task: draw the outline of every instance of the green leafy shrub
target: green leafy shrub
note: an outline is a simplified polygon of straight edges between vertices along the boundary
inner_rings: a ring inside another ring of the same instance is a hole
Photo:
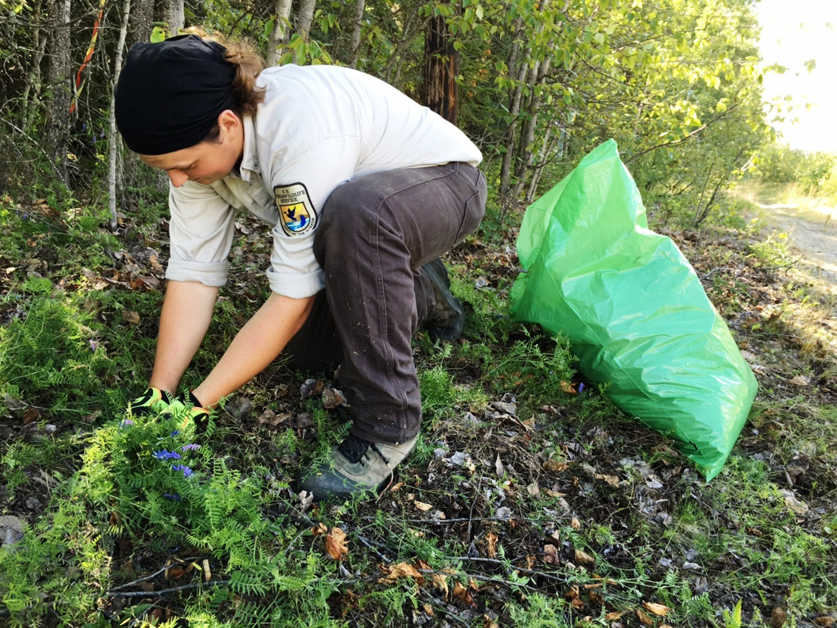
[[[90,316],[74,306],[66,299],[43,294],[48,287],[43,280],[30,280],[23,287],[41,294],[32,300],[24,317],[13,321],[5,328],[0,328],[0,396],[21,400],[32,406],[45,407],[54,410],[84,412],[95,397],[101,397],[103,380],[113,373],[114,366],[97,340],[98,334],[91,326]]]

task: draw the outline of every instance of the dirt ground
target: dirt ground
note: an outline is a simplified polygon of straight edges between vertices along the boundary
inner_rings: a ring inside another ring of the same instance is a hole
[[[766,221],[768,230],[787,233],[791,246],[799,256],[799,269],[809,276],[814,283],[824,282],[825,286],[832,294],[837,295],[837,208],[821,204],[805,207],[795,204],[768,204],[755,201],[756,206],[763,211],[761,217]]]

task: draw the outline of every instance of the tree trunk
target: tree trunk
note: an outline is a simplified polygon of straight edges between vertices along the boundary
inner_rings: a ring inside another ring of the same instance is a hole
[[[396,46],[395,52],[391,55],[384,70],[383,75],[384,80],[398,87],[405,52],[416,33],[417,29],[413,28],[416,18],[417,12],[410,12],[406,18],[400,39]]]
[[[113,82],[111,89],[109,123],[109,158],[108,179],[109,207],[111,214],[111,221],[110,225],[112,230],[116,228],[118,220],[117,209],[117,181],[118,161],[121,144],[121,139],[117,131],[115,119],[115,90],[122,64],[122,55],[127,35],[130,18],[131,0],[123,0],[122,19],[113,67]]]
[[[455,125],[458,112],[458,87],[456,81],[459,65],[459,56],[453,45],[453,41],[443,16],[434,16],[429,19],[426,31],[424,55],[423,100],[425,105]]]
[[[351,47],[349,63],[350,67],[355,68],[358,60],[360,47],[363,19],[365,4],[365,0],[356,0],[354,20],[351,42]]]
[[[128,48],[136,43],[145,42],[149,41],[153,27],[154,5],[154,0],[133,0],[129,26],[131,26],[127,36]]]
[[[275,5],[275,20],[274,27],[271,33],[270,42],[268,48],[266,60],[268,68],[278,63],[280,56],[280,49],[287,43],[290,21],[290,16],[292,5],[292,0],[276,0]]]
[[[296,28],[296,32],[304,41],[308,41],[313,18],[316,0],[301,0],[298,11],[298,16]]]
[[[184,27],[185,21],[184,0],[168,0],[166,12],[166,19],[168,26],[168,37],[176,36]]]
[[[48,82],[51,95],[48,102],[47,141],[48,151],[62,178],[67,184],[67,143],[70,125],[69,107],[71,100],[71,83],[72,79],[70,26],[71,14],[71,0],[57,0],[52,6],[51,14],[53,26],[53,34],[50,47],[50,60],[48,76]]]
[[[532,164],[533,148],[537,126],[538,112],[540,101],[537,90],[537,86],[542,83],[549,70],[551,60],[548,58],[541,63],[537,62],[532,72],[533,78],[531,85],[531,91],[528,110],[528,117],[519,147],[519,153],[515,175],[517,180],[512,197],[518,197],[525,184],[527,171]]]
[[[519,122],[518,118],[524,90],[529,69],[527,63],[532,51],[531,44],[527,49],[525,56],[521,61],[518,76],[516,77],[517,83],[512,99],[510,110],[511,121],[506,132],[505,151],[501,168],[501,174],[500,193],[501,197],[506,195],[510,186],[512,167],[512,163],[516,150],[517,129]]]
[[[33,14],[33,47],[35,54],[30,77],[26,84],[22,98],[21,115],[21,125],[24,131],[28,130],[33,121],[34,115],[40,107],[42,84],[41,66],[45,55],[48,38],[41,35],[42,23],[42,2],[37,2]]]
[[[537,186],[545,166],[547,158],[551,148],[550,141],[550,136],[553,128],[550,125],[547,129],[542,140],[541,148],[535,168],[532,175],[526,196],[526,202],[531,203],[537,190]]]

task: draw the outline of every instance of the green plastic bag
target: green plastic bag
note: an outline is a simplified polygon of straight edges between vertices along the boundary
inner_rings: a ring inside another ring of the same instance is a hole
[[[727,327],[707,297],[693,268],[670,239],[649,230],[639,190],[619,157],[615,141],[609,140],[590,152],[569,175],[527,209],[516,245],[523,270],[511,290],[511,311],[516,319],[539,323],[548,331],[568,336],[580,360],[581,371],[589,381],[607,382],[606,392],[620,408],[675,440],[678,447],[710,481],[722,468],[746,420],[757,389],[755,377],[739,351]]]

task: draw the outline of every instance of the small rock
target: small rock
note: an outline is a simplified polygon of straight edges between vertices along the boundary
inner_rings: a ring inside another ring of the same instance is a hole
[[[0,516],[0,546],[9,547],[19,542],[22,538],[25,524],[23,520],[17,517],[9,515]]]
[[[511,518],[512,512],[510,508],[504,506],[496,509],[495,516],[499,519],[504,520],[508,520]]]
[[[33,496],[29,496],[25,501],[25,506],[30,510],[36,511],[40,511],[42,507],[40,500]]]
[[[46,424],[44,428],[47,433],[52,434],[56,432],[57,430],[57,426],[53,424]]]
[[[701,566],[698,564],[693,562],[687,561],[685,561],[682,566],[683,569],[696,570],[700,570]]]
[[[237,419],[242,420],[247,418],[252,413],[253,405],[249,398],[241,395],[225,405],[225,410]]]
[[[347,401],[341,390],[327,386],[323,389],[321,397],[324,408],[329,410],[341,406],[347,406]]]
[[[447,452],[447,450],[443,448],[438,448],[434,449],[434,456],[437,458],[444,458]]]

